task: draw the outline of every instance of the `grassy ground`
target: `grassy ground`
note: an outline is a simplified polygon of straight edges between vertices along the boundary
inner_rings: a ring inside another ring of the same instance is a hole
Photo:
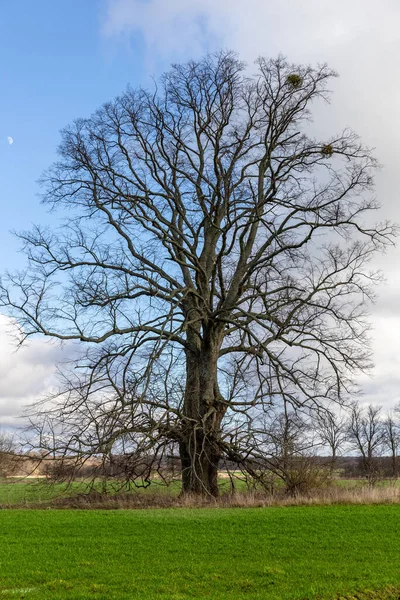
[[[88,492],[90,488],[89,482],[75,481],[69,487],[62,483],[50,484],[44,479],[10,479],[0,480],[0,508],[5,508],[17,505],[28,507],[33,504],[47,503],[56,498],[72,496]],[[168,486],[156,481],[146,488],[132,486],[132,493],[137,493],[151,495],[155,494],[160,495],[166,494],[174,497],[178,497],[181,487],[180,482],[176,481]],[[230,483],[225,479],[221,479],[220,484],[221,493],[230,492]],[[236,488],[245,490],[246,486],[240,481],[236,483]],[[95,487],[99,492],[102,488],[102,482],[96,482]],[[107,489],[111,494],[116,491],[110,484]]]
[[[297,504],[370,503],[400,503],[400,481],[382,481],[374,488],[368,488],[365,480],[342,480],[338,479],[330,486],[299,497],[294,500],[281,494],[274,497],[269,497],[264,494],[261,489],[255,494],[248,490],[243,481],[235,480],[235,491],[239,494],[232,503],[225,497],[220,505],[231,506],[244,506]],[[91,490],[89,482],[76,481],[67,487],[63,483],[51,484],[42,479],[9,479],[0,481],[0,508],[19,507],[35,507],[46,506],[54,500],[58,503],[63,498],[73,497],[70,507],[82,507],[86,502],[82,496]],[[167,487],[159,481],[155,481],[147,488],[137,488],[133,487],[129,493],[122,496],[115,494],[115,488],[112,484],[108,484],[108,494],[97,502],[97,508],[126,508],[139,507],[146,508],[175,505],[180,491],[180,482],[176,481]],[[221,478],[219,483],[221,496],[231,491],[229,480]],[[102,491],[103,482],[98,481],[93,484],[97,491]]]
[[[21,598],[50,600],[133,600],[189,600],[204,598],[212,600],[293,600],[346,598],[398,600],[400,591],[400,506],[378,506],[295,507],[258,509],[225,509],[114,511],[92,511],[16,510],[0,512],[0,599]]]
[[[52,499],[60,496],[71,495],[78,493],[83,489],[83,485],[75,482],[69,490],[66,489],[64,484],[48,485],[42,480],[28,479],[9,479],[0,481],[0,507],[6,507],[16,505],[24,505],[28,506],[33,503],[47,502]]]

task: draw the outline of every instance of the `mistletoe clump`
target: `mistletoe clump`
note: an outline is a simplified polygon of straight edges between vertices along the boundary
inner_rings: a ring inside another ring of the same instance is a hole
[[[326,157],[331,157],[333,153],[333,146],[330,144],[326,144],[322,146],[321,150],[321,154]]]
[[[293,88],[298,88],[301,86],[303,82],[303,78],[299,75],[295,73],[291,73],[293,74],[288,75],[286,82]]]

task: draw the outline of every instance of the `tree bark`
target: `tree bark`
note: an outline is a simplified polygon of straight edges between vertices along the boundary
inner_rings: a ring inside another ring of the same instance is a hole
[[[218,466],[221,456],[219,442],[221,430],[221,423],[226,410],[218,387],[217,374],[217,365],[220,342],[216,333],[207,333],[196,351],[187,351],[186,370],[186,385],[183,409],[184,419],[180,444],[180,455],[182,471],[182,493],[218,497]]]

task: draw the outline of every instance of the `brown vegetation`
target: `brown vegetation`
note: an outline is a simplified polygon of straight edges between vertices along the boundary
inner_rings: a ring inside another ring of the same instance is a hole
[[[295,497],[289,496],[281,491],[273,494],[269,494],[262,491],[248,491],[229,493],[222,493],[218,498],[200,497],[196,494],[179,496],[163,491],[148,492],[144,493],[140,490],[132,490],[128,492],[115,494],[99,492],[93,488],[84,493],[75,494],[68,497],[58,497],[49,501],[26,504],[26,503],[9,506],[11,508],[39,508],[80,509],[138,509],[161,508],[246,508],[284,506],[328,505],[347,504],[353,505],[368,504],[400,504],[400,488],[390,485],[384,485],[372,488],[361,483],[353,488],[335,485],[320,489],[313,490],[305,494],[299,494]]]

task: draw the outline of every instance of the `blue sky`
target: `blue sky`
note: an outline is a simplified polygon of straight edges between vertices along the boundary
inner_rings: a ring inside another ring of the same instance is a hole
[[[398,59],[400,55],[400,0],[337,0],[333,2],[285,0],[37,0],[3,0],[0,4],[0,241],[0,272],[24,265],[23,257],[16,252],[18,244],[9,231],[29,228],[32,223],[53,223],[57,217],[48,215],[39,203],[37,178],[55,160],[60,130],[76,118],[87,116],[100,105],[124,90],[127,84],[145,86],[171,63],[197,57],[209,50],[231,48],[251,64],[259,55],[272,56],[282,53],[295,62],[326,62],[341,74],[334,84],[332,104],[323,110],[317,109],[316,127],[320,135],[330,135],[349,125],[356,130],[367,144],[374,147],[383,168],[376,181],[376,194],[383,207],[378,219],[389,217],[400,223],[400,150],[400,80],[398,76]],[[384,270],[387,280],[372,316],[376,368],[373,379],[362,379],[366,400],[389,407],[400,400],[400,247],[376,262]],[[52,386],[52,375],[58,351],[39,339],[15,355],[6,333],[8,319],[0,314],[0,425],[12,423],[23,404],[35,399]],[[6,136],[11,136],[15,142],[10,146]]]
[[[0,78],[2,92],[0,96],[0,154],[1,210],[0,234],[3,250],[0,254],[0,270],[22,264],[15,252],[17,243],[10,234],[9,230],[29,228],[32,222],[49,220],[36,195],[39,189],[36,182],[42,171],[53,162],[60,137],[59,130],[75,118],[87,116],[100,104],[122,91],[129,81],[134,85],[143,80],[143,53],[138,45],[132,44],[129,52],[109,43],[101,33],[101,23],[105,5],[95,0],[69,0],[65,2],[50,0],[21,0],[17,2],[2,2],[0,12]],[[15,139],[12,145],[8,145],[7,135]]]
[[[389,88],[385,97],[375,98],[372,92],[369,103],[360,99],[365,90],[365,64],[367,60],[374,74],[374,80],[381,78],[381,57],[396,50],[397,25],[392,32],[390,24],[397,23],[399,12],[394,1],[385,0],[388,11],[375,12],[372,0],[354,0],[351,11],[343,0],[328,8],[315,0],[308,0],[306,9],[292,0],[249,0],[246,4],[240,0],[73,0],[64,1],[44,0],[19,0],[19,2],[2,2],[0,10],[0,171],[2,218],[0,222],[0,237],[6,250],[0,253],[0,271],[23,265],[23,257],[17,255],[18,243],[9,231],[29,228],[33,222],[49,222],[53,220],[39,203],[37,178],[55,160],[60,130],[75,118],[87,116],[101,104],[122,91],[128,85],[149,85],[151,76],[159,74],[168,64],[221,47],[228,47],[238,51],[243,58],[252,61],[260,54],[275,55],[281,51],[295,61],[327,61],[341,72],[342,82],[337,91],[337,109],[330,116],[334,123],[354,126],[371,145],[377,146],[382,157],[388,140],[367,123],[376,123],[376,108],[392,97]],[[10,146],[6,136],[11,136],[15,142]],[[354,69],[348,67],[350,53]],[[393,124],[392,116],[387,135]]]

